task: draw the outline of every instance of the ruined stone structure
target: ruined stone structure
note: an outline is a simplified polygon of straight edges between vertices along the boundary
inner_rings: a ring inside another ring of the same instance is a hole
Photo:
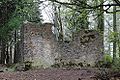
[[[92,66],[94,66],[98,61],[102,59],[103,55],[103,43],[102,39],[103,39],[101,35],[100,37],[100,34],[94,30],[80,30],[80,32],[76,33],[73,34],[73,40],[69,42],[65,43],[67,42],[62,43],[62,44],[60,43],[56,46],[58,46],[57,50],[58,48],[57,52],[58,50],[58,54],[60,54],[59,60],[62,59],[62,60],[67,62],[68,63],[70,61],[78,64],[79,63],[81,62],[82,63],[86,66],[88,64]]]
[[[89,63],[91,65],[95,65],[95,64],[98,60],[102,58],[103,45],[102,38],[99,34],[99,33],[93,30],[82,30],[78,33],[74,33],[73,36],[73,40],[69,42],[57,42],[55,39],[51,29],[52,25],[50,23],[46,23],[46,24],[40,26],[36,26],[30,23],[26,23],[24,27],[24,61],[29,61],[33,62],[33,66],[49,67],[60,60],[68,61],[72,61],[76,63],[81,62]]]
[[[42,66],[46,67],[51,65],[54,64],[54,59],[52,55],[52,51],[54,40],[51,29],[51,24],[45,24],[40,26],[36,26],[32,24],[28,23],[30,24],[26,24],[24,27],[24,61],[31,61],[33,62],[33,66]]]

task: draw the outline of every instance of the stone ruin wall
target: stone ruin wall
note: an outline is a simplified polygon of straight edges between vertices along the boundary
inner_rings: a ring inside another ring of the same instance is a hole
[[[55,39],[51,29],[52,25],[49,23],[47,23],[38,27],[30,23],[26,24],[25,23],[24,30],[24,61],[31,61],[33,62],[33,66],[49,67],[60,60],[68,61],[72,61],[76,63],[81,62],[89,63],[91,65],[95,65],[96,61],[97,61],[102,58],[103,44],[102,37],[96,31],[92,30],[82,30],[78,33],[74,33],[73,36],[73,41],[67,42],[57,42]]]
[[[51,25],[47,24],[42,25],[40,26],[36,26],[30,23],[28,25],[27,23],[24,27],[24,61],[29,61],[33,62],[33,66],[42,66],[47,67],[53,64],[54,64],[54,57],[52,55],[53,44],[52,44],[54,41],[51,29]]]
[[[61,42],[58,46],[57,44],[58,47],[56,51],[61,55],[59,56],[58,60],[62,59],[62,60],[67,62],[68,64],[68,61],[75,62],[73,63],[78,63],[82,62],[84,65],[91,64],[89,65],[94,66],[98,61],[102,59],[103,55],[103,43],[102,39],[103,39],[101,35],[100,37],[100,34],[94,30],[81,30],[80,32],[76,33],[73,34],[73,40],[70,42],[65,43],[67,42],[65,42],[61,44]]]

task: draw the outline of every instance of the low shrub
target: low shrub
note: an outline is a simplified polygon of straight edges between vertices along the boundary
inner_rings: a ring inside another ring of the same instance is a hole
[[[98,67],[105,68],[111,68],[112,64],[112,58],[109,54],[105,54],[102,60],[101,61],[97,61],[99,62],[95,65]]]
[[[113,63],[112,68],[114,71],[120,71],[120,58],[116,58],[115,62]]]

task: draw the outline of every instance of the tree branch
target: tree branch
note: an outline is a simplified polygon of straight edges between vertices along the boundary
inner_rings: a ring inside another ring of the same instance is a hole
[[[114,0],[114,2],[116,2],[120,7],[120,1],[118,0]]]
[[[96,6],[91,6],[86,3],[82,1],[79,1],[79,3],[72,3],[66,2],[62,2],[55,0],[48,0],[54,2],[55,2],[62,5],[68,5],[70,9],[70,5],[73,6],[71,5],[76,6],[77,6],[81,9],[97,9],[101,7],[110,7],[108,8],[106,8],[108,9],[103,11],[106,11],[106,13],[109,8],[113,6],[120,6],[120,1],[116,0],[113,0],[117,3],[107,4],[100,4]],[[81,4],[83,5],[87,5],[85,6],[80,6]]]

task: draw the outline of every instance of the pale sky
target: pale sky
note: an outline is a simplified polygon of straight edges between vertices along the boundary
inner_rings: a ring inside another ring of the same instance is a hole
[[[40,9],[41,11],[42,9],[41,13],[42,11],[42,14],[44,22],[42,23],[49,22],[53,23],[53,22],[52,18],[53,20],[53,13],[52,6],[48,4],[52,4],[50,2],[43,0],[40,1],[46,1],[44,2],[39,6],[41,6]]]

